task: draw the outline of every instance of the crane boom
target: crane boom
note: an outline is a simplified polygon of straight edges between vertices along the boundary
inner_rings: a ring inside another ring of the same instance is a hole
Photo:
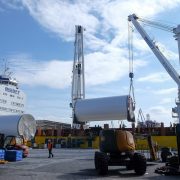
[[[128,20],[132,22],[135,27],[147,44],[153,52],[165,69],[175,82],[177,83],[178,87],[180,87],[180,77],[179,75],[173,67],[169,62],[166,57],[162,54],[158,47],[148,35],[137,20],[139,18],[134,14],[128,16]]]
[[[177,107],[173,108],[172,111],[176,113],[179,120],[179,122],[176,126],[177,147],[178,151],[178,169],[180,172],[180,76],[166,58],[160,51],[158,47],[148,35],[137,20],[139,18],[134,14],[128,16],[128,21],[131,21],[137,30],[141,35],[142,37],[153,52],[157,58],[163,66],[167,72],[176,83],[178,86],[178,99],[176,102]],[[178,41],[179,58],[180,60],[180,25],[178,25],[177,28],[174,28],[173,31],[175,39]]]
[[[73,123],[76,123],[76,119],[75,117],[74,110],[75,102],[79,99],[84,99],[85,97],[85,86],[84,69],[84,61],[83,44],[83,33],[84,29],[82,26],[78,25],[76,25],[75,28],[75,35],[74,52],[74,56],[73,69],[72,74],[73,72],[72,81],[72,90],[71,95],[72,101],[70,104],[70,105],[72,108]]]
[[[85,97],[85,88],[84,71],[84,61],[83,44],[83,32],[84,30],[82,26],[78,25],[76,25],[75,28],[75,40],[74,47],[75,45],[74,52],[74,58],[73,69],[72,86],[72,104],[74,107],[74,102],[78,99],[84,99]]]

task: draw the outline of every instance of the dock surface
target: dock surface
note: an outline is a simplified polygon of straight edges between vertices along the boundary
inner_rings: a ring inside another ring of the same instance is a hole
[[[155,162],[148,163],[147,171],[145,175],[141,176],[137,176],[133,171],[128,171],[123,167],[116,166],[114,167],[109,167],[109,171],[108,175],[104,176],[99,176],[96,171],[94,167],[94,154],[95,150],[89,149],[53,149],[54,157],[52,158],[48,158],[48,149],[31,149],[29,157],[22,160],[24,161],[13,162],[9,162],[5,164],[0,164],[0,180],[41,180],[39,179],[48,180],[58,180],[69,179],[67,180],[74,179],[87,179],[91,180],[98,179],[116,179],[127,180],[131,179],[135,180],[144,179],[152,180],[159,179],[157,180],[166,179],[179,179],[180,176],[165,176],[154,173],[155,169],[164,165],[164,163],[153,163]]]

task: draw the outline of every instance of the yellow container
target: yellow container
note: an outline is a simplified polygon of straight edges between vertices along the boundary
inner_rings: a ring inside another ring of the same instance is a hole
[[[168,147],[173,149],[177,149],[177,147],[176,136],[152,136],[153,142],[158,145],[159,149],[161,149],[163,147]],[[144,150],[149,149],[147,141],[147,138],[143,137],[145,138],[136,137],[136,149],[140,150],[142,149]]]

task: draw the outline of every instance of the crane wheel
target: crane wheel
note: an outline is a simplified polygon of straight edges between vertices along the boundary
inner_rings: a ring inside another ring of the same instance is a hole
[[[146,165],[147,167],[146,163],[146,159],[144,155],[139,153],[135,153],[133,157],[133,160],[134,170],[137,175],[144,175],[146,171]]]
[[[95,165],[95,169],[97,170],[98,174],[102,175],[106,175],[108,172],[108,157],[106,153],[100,152],[95,152],[95,159],[94,157]]]

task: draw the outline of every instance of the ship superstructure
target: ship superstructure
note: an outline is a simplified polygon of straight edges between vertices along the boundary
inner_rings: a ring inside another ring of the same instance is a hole
[[[26,97],[24,92],[23,91],[19,89],[17,80],[12,78],[11,77],[11,73],[8,73],[7,70],[9,69],[5,69],[4,73],[1,75],[0,76],[0,115],[18,114],[22,114],[24,113]]]

